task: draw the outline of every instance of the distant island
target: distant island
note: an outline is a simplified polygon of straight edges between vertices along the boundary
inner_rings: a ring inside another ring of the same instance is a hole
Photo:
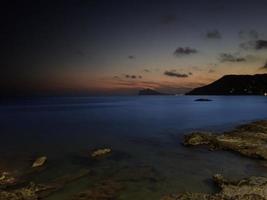
[[[210,84],[205,86],[196,88],[185,94],[188,95],[263,95],[267,96],[267,74],[258,74],[254,75],[226,75]]]
[[[172,94],[162,93],[152,89],[146,88],[148,89],[143,89],[139,91],[139,95],[170,95]]]

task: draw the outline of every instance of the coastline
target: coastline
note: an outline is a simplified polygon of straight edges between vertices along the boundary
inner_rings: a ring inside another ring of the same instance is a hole
[[[189,148],[182,145],[183,135],[197,130],[203,131],[208,130],[214,132],[227,132],[242,124],[260,120],[267,117],[264,107],[267,98],[259,97],[209,97],[214,101],[208,102],[195,102],[196,96],[151,96],[142,98],[137,97],[81,98],[64,98],[42,99],[25,102],[19,102],[13,105],[1,106],[2,121],[2,137],[5,142],[1,147],[2,157],[0,172],[1,178],[11,181],[14,177],[25,186],[17,183],[7,186],[8,190],[4,186],[2,191],[14,192],[40,190],[39,185],[53,186],[60,185],[59,189],[55,188],[53,192],[46,190],[47,198],[38,197],[44,200],[73,200],[79,200],[79,195],[85,196],[92,195],[98,200],[103,193],[117,200],[157,200],[161,199],[164,195],[181,193],[185,191],[204,194],[212,194],[218,190],[211,177],[218,172],[227,178],[239,180],[252,176],[267,176],[267,172],[257,159],[252,159],[227,151],[221,151],[213,152],[201,147]],[[98,159],[92,159],[88,156],[93,149],[108,148],[112,150],[111,154]],[[47,158],[43,166],[32,171],[31,167],[34,161],[44,157]],[[88,174],[80,176],[84,170],[89,170]],[[34,181],[35,187],[26,184]],[[9,162],[5,167],[4,162]]]
[[[194,132],[184,136],[184,140],[183,144],[188,147],[199,146],[207,148],[211,151],[216,151],[220,150],[225,151],[229,151],[240,154],[240,155],[254,159],[267,160],[267,120],[258,120],[238,126],[230,131],[218,133],[204,132]],[[183,199],[192,200],[225,200],[232,199],[241,200],[245,199],[262,200],[266,200],[267,196],[266,192],[267,188],[267,177],[254,177],[254,176],[239,180],[235,180],[224,178],[224,176],[220,174],[214,174],[213,181],[218,187],[220,191],[212,194],[187,192],[167,195],[162,198],[162,200],[185,200]]]
[[[29,169],[26,174],[18,177],[11,172],[7,171],[1,172],[0,181],[1,186],[0,191],[0,199],[20,200],[21,197],[25,200],[45,199],[56,192],[66,187],[73,182],[90,178],[91,180],[95,175],[89,170],[84,170],[78,171],[72,174],[64,175],[63,176],[45,183],[33,183],[32,177],[46,170],[46,164],[35,170]],[[220,191],[216,193],[198,193],[190,192],[190,188],[187,193],[181,193],[162,195],[162,200],[206,200],[245,199],[243,195],[251,199],[259,200],[266,199],[265,192],[262,196],[262,191],[267,189],[267,178],[263,177],[249,177],[239,180],[234,180],[230,177],[225,178],[223,175],[218,174],[214,174],[213,178],[210,177],[217,185]],[[159,176],[158,172],[155,172],[153,168],[147,166],[140,169],[127,169],[122,180],[116,176],[110,179],[106,179],[84,190],[73,196],[75,200],[85,200],[92,198],[98,200],[103,200],[111,198],[120,199],[119,197],[124,188],[123,179],[129,176],[129,172],[131,172],[131,180],[139,181],[148,179],[157,182],[161,182],[163,181]],[[201,147],[208,148],[213,151],[212,154],[216,155],[216,150],[229,151],[224,145],[214,147],[214,137],[218,137],[221,141],[226,142],[222,136],[228,137],[228,142],[232,142],[229,137],[233,134],[235,134],[235,140],[239,129],[238,135],[247,134],[247,130],[258,133],[260,131],[264,130],[264,135],[266,132],[266,138],[261,136],[257,139],[267,141],[267,120],[253,121],[224,132],[220,134],[216,133],[211,133],[195,132],[185,136],[185,143],[186,147],[189,151],[194,146],[201,145]],[[90,157],[84,156],[82,160],[90,160]],[[101,157],[100,160],[105,160],[109,157]],[[264,125],[264,129],[259,129],[260,125]],[[263,157],[263,161],[267,159],[267,157]],[[235,149],[230,149],[233,153]],[[254,159],[256,157],[248,155]],[[252,193],[249,191],[257,191]],[[140,178],[140,172],[142,173]]]

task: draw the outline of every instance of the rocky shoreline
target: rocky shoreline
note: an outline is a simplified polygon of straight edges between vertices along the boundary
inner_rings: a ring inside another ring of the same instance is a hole
[[[258,159],[267,160],[267,121],[258,121],[239,126],[233,130],[222,133],[198,132],[194,132],[185,136],[183,143],[186,147],[203,146],[213,151],[220,150],[232,151],[251,158]],[[49,163],[49,159],[45,156],[41,156],[33,160],[29,164],[29,170],[20,176],[7,169],[0,169],[0,200],[35,200],[44,199],[66,187],[69,184],[84,178],[93,178],[92,170],[87,168],[72,174],[68,174],[51,181],[43,183],[34,183],[25,177],[34,175],[45,169]],[[267,200],[267,177],[250,177],[240,180],[233,180],[225,178],[219,174],[213,175],[213,181],[221,191],[212,194],[187,192],[174,194],[163,195],[161,200],[253,200]],[[132,181],[147,180],[151,182],[160,182],[161,180],[159,173],[149,166],[141,166],[137,168],[122,168],[116,173],[112,174],[108,177],[96,183],[84,190],[70,197],[70,199],[81,200],[104,200],[119,199],[121,193],[125,188],[124,182],[126,177]],[[101,160],[110,158],[117,153],[113,149],[105,147],[105,148],[87,150],[81,154],[82,158],[93,162],[97,162]]]
[[[242,125],[238,127],[231,131],[226,132],[221,134],[211,133],[195,132],[185,136],[184,141],[184,145],[189,146],[205,145],[211,150],[228,150],[233,151],[245,156],[253,158],[257,158],[267,160],[267,121],[257,121],[248,124]]]
[[[263,177],[252,177],[245,179],[244,179],[237,181],[233,181],[225,179],[222,175],[218,174],[217,174],[213,176],[213,181],[217,184],[220,189],[220,192],[214,194],[196,193],[190,193],[190,192],[178,194],[167,195],[162,198],[162,200],[265,200],[267,196],[267,178]]]
[[[239,126],[233,130],[225,132],[220,134],[216,133],[199,132],[195,132],[185,136],[183,144],[186,146],[203,146],[213,151],[218,150],[223,150],[232,151],[251,158],[262,159],[267,160],[267,121],[258,121]],[[220,187],[220,192],[214,194],[194,193],[182,193],[167,195],[162,198],[162,200],[267,200],[267,177],[251,177],[237,181],[233,181],[226,179],[221,174],[215,174],[212,180]]]

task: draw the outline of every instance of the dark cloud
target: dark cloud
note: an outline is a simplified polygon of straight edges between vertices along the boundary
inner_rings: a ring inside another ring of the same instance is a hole
[[[145,72],[149,73],[151,71],[148,69],[144,69],[144,73]]]
[[[188,75],[193,75],[193,73],[191,72],[189,72]]]
[[[244,62],[247,60],[243,57],[241,57],[228,53],[223,53],[221,54],[220,55],[219,60],[222,62]]]
[[[133,75],[127,74],[126,73],[125,78],[130,79],[138,79],[136,78],[142,79],[142,76],[140,75]]]
[[[267,49],[267,41],[265,40],[257,40],[255,43],[255,48],[256,50]]]
[[[195,82],[190,82],[183,86],[182,87],[180,83],[169,82],[167,81],[145,81],[141,80],[137,81],[132,81],[128,79],[124,80],[120,79],[122,80],[113,80],[113,84],[116,84],[117,88],[119,88],[118,94],[121,94],[121,91],[124,90],[128,95],[130,90],[134,92],[131,94],[136,94],[136,91],[139,91],[140,89],[149,88],[153,89],[157,91],[166,93],[175,94],[182,94],[191,90],[192,90],[192,88],[203,86],[203,83]]]
[[[167,25],[170,24],[174,23],[176,20],[176,16],[174,15],[169,14],[171,15],[166,15],[161,17],[161,24]]]
[[[175,71],[177,70],[168,70],[170,71],[166,71],[165,70],[164,75],[172,77],[182,78],[186,78],[190,75],[187,74],[183,74],[178,72]]]
[[[132,55],[130,55],[129,54],[128,59],[135,59],[136,57]]]
[[[186,55],[194,54],[198,52],[197,50],[190,47],[178,47],[174,52],[173,54],[178,57]]]
[[[221,33],[217,30],[211,30],[213,31],[208,31],[206,34],[206,38],[211,39],[221,39],[222,37]]]
[[[267,70],[267,61],[266,61],[263,66],[258,69],[262,70]]]
[[[256,40],[254,41],[250,41],[242,43],[240,45],[241,48],[248,50],[252,49],[253,50],[263,50],[267,49],[267,40]]]
[[[247,40],[257,40],[259,38],[259,34],[258,32],[254,30],[250,30],[246,31],[247,30],[240,30],[238,34],[240,39]]]

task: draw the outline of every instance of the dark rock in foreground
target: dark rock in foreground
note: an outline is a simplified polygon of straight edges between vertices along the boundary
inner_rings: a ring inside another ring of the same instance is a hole
[[[255,75],[228,75],[224,76],[218,80],[208,85],[202,87],[196,88],[186,94],[187,95],[267,95],[267,74],[257,74]]]
[[[267,198],[267,178],[263,177],[252,177],[245,179],[244,179],[237,181],[232,181],[225,179],[222,175],[218,174],[217,174],[213,176],[213,181],[218,185],[221,190],[220,192],[214,194],[196,193],[185,193],[169,195],[164,196],[161,200],[266,200]]]
[[[248,124],[240,126],[233,130],[222,134],[216,134],[196,132],[185,136],[184,140],[184,144],[189,146],[204,145],[208,146],[210,150],[215,150],[219,149],[226,150],[230,150],[241,154],[248,157],[259,158],[267,160],[267,121],[259,121]]]

